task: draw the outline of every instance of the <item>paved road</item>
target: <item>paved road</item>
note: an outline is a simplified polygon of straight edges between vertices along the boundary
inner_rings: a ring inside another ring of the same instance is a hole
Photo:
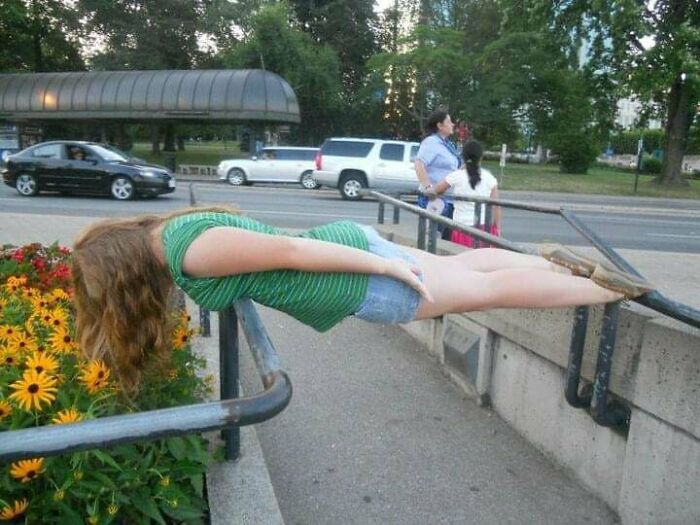
[[[504,192],[503,198],[556,206],[565,203],[571,207],[601,236],[615,247],[673,252],[700,253],[700,201],[593,196],[580,196],[534,193]],[[371,201],[349,202],[341,200],[335,191],[307,191],[290,187],[257,187],[236,188],[214,183],[195,183],[196,193],[199,202],[236,204],[245,212],[253,217],[281,227],[306,228],[332,220],[347,219],[370,224],[376,222],[377,204]],[[12,188],[0,185],[0,210],[8,212],[84,216],[126,216],[150,211],[163,212],[189,205],[188,183],[181,182],[180,187],[174,194],[151,200],[140,200],[129,202],[115,202],[108,198],[90,197],[65,197],[54,195],[44,195],[29,199],[20,197]],[[503,233],[505,237],[518,242],[558,241],[573,245],[588,244],[574,230],[557,217],[507,209],[504,214]],[[401,219],[415,225],[415,218],[404,213]]]

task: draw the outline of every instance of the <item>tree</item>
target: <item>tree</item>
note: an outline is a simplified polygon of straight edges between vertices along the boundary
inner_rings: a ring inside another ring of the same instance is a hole
[[[602,0],[595,2],[584,0],[549,1],[539,0],[536,5],[547,13],[553,27],[568,38],[573,46],[584,46],[589,55],[588,70],[609,73],[619,85],[623,94],[634,94],[644,99],[662,101],[665,112],[666,141],[662,171],[658,181],[668,184],[683,184],[681,176],[682,159],[685,152],[689,133],[700,98],[700,2],[684,0],[658,0],[652,3],[641,0]]]
[[[0,49],[0,71],[32,71],[37,72],[83,70],[84,65],[79,46],[80,27],[77,13],[64,2],[56,0],[0,0],[0,34],[2,38]]]
[[[295,140],[302,144],[318,144],[321,140],[337,131],[337,123],[342,114],[340,73],[338,58],[330,47],[314,42],[310,35],[303,31],[289,6],[284,1],[273,5],[264,6],[252,19],[252,28],[243,42],[235,44],[223,53],[223,60],[227,67],[238,68],[261,68],[278,74],[290,84],[296,93],[300,107],[302,123],[295,130]]]

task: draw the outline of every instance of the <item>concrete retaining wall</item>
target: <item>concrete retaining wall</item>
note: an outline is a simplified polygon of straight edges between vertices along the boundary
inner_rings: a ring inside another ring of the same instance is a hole
[[[443,364],[448,375],[470,395],[483,404],[487,403],[512,426],[555,461],[572,472],[582,483],[619,513],[624,523],[700,523],[700,353],[700,332],[675,322],[657,319],[627,310],[621,311],[610,386],[613,394],[632,409],[631,426],[627,436],[597,425],[584,410],[572,408],[564,399],[565,371],[573,321],[573,309],[551,310],[505,310],[446,316],[442,319],[410,323],[404,328],[420,341]],[[589,323],[582,375],[587,382],[593,380],[602,308],[594,308]]]
[[[586,487],[616,510],[625,524],[677,524],[700,523],[700,331],[647,310],[637,312],[622,307],[620,315],[610,386],[613,396],[631,408],[631,425],[627,435],[596,425],[586,410],[570,407],[564,397],[568,356],[574,316],[574,308],[543,310],[503,310],[446,316],[441,319],[415,322],[403,326],[444,366],[446,374],[481,404],[487,404],[527,439],[557,463],[571,472]],[[590,313],[582,371],[583,381],[593,381],[603,307],[593,307]]]

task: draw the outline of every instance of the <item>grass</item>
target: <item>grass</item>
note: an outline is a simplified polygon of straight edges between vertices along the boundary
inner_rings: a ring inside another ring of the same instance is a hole
[[[218,165],[222,160],[232,158],[246,158],[250,155],[246,152],[240,151],[238,142],[195,143],[186,141],[185,150],[176,152],[176,160],[177,164],[207,165]],[[163,163],[163,153],[154,155],[151,151],[151,143],[135,143],[130,153],[134,156],[142,158],[150,162],[161,164]]]
[[[665,187],[654,183],[652,175],[640,175],[637,194],[634,191],[635,173],[614,168],[599,166],[592,167],[586,175],[561,174],[557,165],[507,164],[501,181],[500,170],[497,162],[488,161],[483,164],[498,177],[502,189],[510,190],[631,196],[700,199],[700,180],[689,180],[690,185],[683,187]],[[214,165],[227,158],[246,158],[250,154],[246,152],[241,152],[237,142],[197,143],[186,142],[185,151],[176,152],[177,164]],[[130,153],[151,162],[163,164],[163,155],[152,155],[150,143],[136,143]]]
[[[508,164],[501,181],[500,170],[497,162],[485,162],[484,164],[499,180],[501,189],[510,190],[531,191],[632,196],[700,199],[700,180],[689,180],[689,186],[679,187],[668,187],[656,184],[652,175],[639,175],[638,192],[634,192],[635,173],[608,167],[594,166],[584,175],[565,174],[560,172],[558,166],[550,165]]]

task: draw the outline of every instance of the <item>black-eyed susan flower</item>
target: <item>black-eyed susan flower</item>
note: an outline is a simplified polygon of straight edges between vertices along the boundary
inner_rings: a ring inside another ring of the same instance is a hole
[[[87,364],[83,369],[80,376],[80,379],[83,383],[90,394],[95,394],[107,386],[110,375],[110,370],[104,363],[102,360],[96,360]]]
[[[11,388],[16,391],[10,395],[9,398],[18,402],[21,408],[28,411],[34,407],[37,411],[42,409],[42,403],[51,404],[55,399],[56,386],[57,379],[45,373],[38,373],[34,370],[28,370],[24,372],[22,379],[12,384]]]
[[[75,408],[72,408],[59,411],[52,420],[52,423],[57,424],[64,424],[78,422],[82,420],[82,415]]]
[[[39,290],[35,288],[31,287],[27,287],[22,289],[22,294],[24,298],[29,300],[31,301],[36,298],[41,296],[41,294]]]
[[[111,504],[107,507],[107,513],[111,516],[112,516],[116,515],[119,509],[119,508],[115,503]]]
[[[0,348],[0,366],[16,366],[20,364],[21,359],[19,355],[11,349],[7,348]]]
[[[12,412],[12,407],[8,402],[4,400],[0,400],[0,421],[10,416]]]
[[[8,325],[2,324],[0,327],[0,339],[6,340],[16,334],[16,333],[21,331],[20,327],[12,325]]]
[[[62,353],[70,353],[76,351],[76,342],[65,327],[61,327],[52,334],[49,339],[49,344],[55,352]]]
[[[16,352],[32,352],[36,350],[36,343],[33,337],[22,330],[16,330],[12,335],[7,338],[7,348]]]
[[[69,294],[64,290],[60,288],[55,288],[51,293],[52,298],[55,300],[69,300],[70,298]]]
[[[58,370],[59,366],[59,362],[49,354],[36,351],[26,360],[25,366],[29,369],[35,370],[38,373],[45,372],[48,374],[52,374]]]
[[[32,298],[31,301],[32,308],[35,312],[50,308],[51,304],[52,297],[44,295],[37,295]]]
[[[185,347],[189,343],[191,336],[191,331],[185,327],[180,326],[175,329],[172,338],[172,344],[175,349],[181,349]]]
[[[28,506],[28,502],[26,498],[21,500],[15,500],[12,505],[5,506],[4,505],[0,511],[0,520],[5,521],[9,521],[14,519],[19,516],[25,512]]]
[[[36,459],[22,460],[11,464],[10,474],[13,478],[18,479],[23,483],[27,483],[34,479],[39,475],[44,472],[44,458],[34,458]]]
[[[62,308],[58,307],[50,310],[50,317],[47,324],[53,329],[66,328],[68,321],[68,316],[66,312]]]

